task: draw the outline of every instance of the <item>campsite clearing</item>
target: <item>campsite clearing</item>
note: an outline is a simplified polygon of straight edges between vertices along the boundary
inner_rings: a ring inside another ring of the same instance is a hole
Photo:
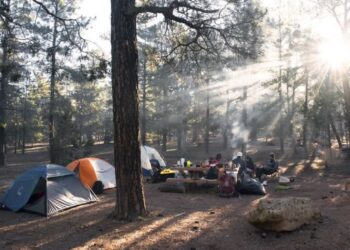
[[[145,184],[145,190],[148,208],[151,213],[149,217],[141,218],[133,223],[121,223],[108,218],[115,204],[115,191],[112,189],[99,196],[100,201],[70,209],[48,218],[25,212],[14,213],[10,211],[0,210],[0,249],[158,249],[226,249],[230,246],[240,249],[350,249],[350,219],[348,215],[350,208],[350,193],[343,191],[340,182],[346,169],[339,165],[328,172],[323,172],[319,170],[308,170],[297,175],[292,190],[275,191],[274,187],[278,182],[271,180],[267,189],[268,197],[303,196],[310,197],[321,210],[323,219],[312,224],[304,226],[299,230],[289,233],[272,233],[259,231],[248,223],[244,215],[252,203],[262,197],[256,196],[243,195],[238,198],[227,199],[216,196],[214,192],[205,192],[199,191],[182,194],[176,193],[162,193],[158,191],[159,184]],[[1,195],[9,184],[9,180],[13,178],[31,165],[31,161],[40,162],[45,159],[45,152],[34,152],[24,156],[20,155],[16,156],[10,155],[10,160],[16,164],[16,168],[9,167],[6,172],[1,173],[0,185]],[[96,146],[93,155],[111,162],[112,156],[110,146]],[[301,167],[296,164],[294,168]]]

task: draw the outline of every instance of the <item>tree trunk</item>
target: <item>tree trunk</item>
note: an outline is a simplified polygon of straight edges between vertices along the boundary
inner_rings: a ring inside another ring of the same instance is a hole
[[[296,140],[294,133],[294,124],[295,106],[295,94],[296,86],[295,81],[293,81],[292,94],[291,107],[291,111],[289,120],[290,128],[290,133],[292,141],[292,145],[293,153],[295,154],[297,153]]]
[[[25,152],[26,135],[26,121],[27,123],[26,119],[27,105],[27,89],[26,91],[24,101],[23,113],[23,117],[22,132],[22,154],[26,153]]]
[[[166,152],[167,148],[167,144],[168,126],[169,122],[168,111],[168,105],[166,101],[162,106],[162,110],[161,111],[163,114],[163,120],[162,127],[163,125],[162,132],[162,151],[165,152]],[[164,86],[163,92],[164,96],[164,100],[167,100],[168,98],[168,91],[166,86]]]
[[[283,102],[282,83],[282,65],[281,67],[282,59],[282,43],[281,18],[279,18],[279,60],[280,64],[279,69],[279,79],[278,83],[279,101],[279,105],[281,109],[280,111],[279,128],[280,147],[280,151],[283,152],[284,152],[284,133],[283,110]]]
[[[187,136],[187,120],[185,119],[183,119],[182,124],[182,145],[181,147],[184,152],[186,150]]]
[[[183,152],[183,147],[182,149],[183,143],[183,139],[182,132],[183,134],[182,124],[179,124],[177,128],[177,151],[179,152]]]
[[[228,147],[228,141],[230,125],[229,122],[229,112],[231,101],[229,98],[229,90],[226,90],[227,101],[226,102],[225,122],[224,126],[223,141],[224,141],[223,146],[223,147],[225,151]]]
[[[242,147],[241,149],[243,154],[246,154],[246,145],[248,133],[247,134],[248,125],[247,118],[248,120],[247,113],[247,86],[244,86],[243,91],[243,104],[242,117],[243,131],[242,135],[243,133]]]
[[[51,59],[50,80],[50,91],[49,112],[49,152],[50,162],[54,164],[57,160],[57,146],[55,142],[54,125],[55,127],[54,120],[55,96],[55,87],[56,65],[56,49],[57,43],[56,45],[57,35],[57,20],[58,19],[54,18],[53,37],[51,51]],[[58,10],[58,1],[55,1],[55,14],[57,14]]]
[[[331,127],[336,138],[339,148],[340,149],[342,149],[342,142],[339,134],[335,125],[333,117],[330,113],[329,115],[329,119]]]
[[[8,41],[9,30],[10,28],[6,18],[3,24],[5,31],[3,35],[2,42],[2,62],[1,69],[0,90],[1,88],[0,97],[0,167],[6,166],[6,126],[7,120],[6,116],[7,100],[7,92],[6,94],[8,83],[9,72],[10,70],[9,63],[8,46],[9,48]]]
[[[305,91],[305,96],[303,112],[304,113],[303,128],[303,143],[304,151],[307,156],[308,152],[308,140],[307,136],[308,126],[308,116],[309,111],[308,107],[309,97],[309,86],[308,88],[309,82],[309,78],[308,71],[306,71]]]
[[[146,55],[144,55],[143,70],[143,75],[142,94],[142,108],[141,127],[141,139],[142,145],[145,145],[146,143],[146,86],[147,80],[146,61]]]
[[[198,129],[198,125],[196,122],[194,125],[193,123],[192,134],[192,143],[196,145],[198,145],[199,136],[198,133],[199,133]]]
[[[350,86],[349,81],[347,76],[344,76],[343,79],[343,84],[344,98],[346,111],[345,114],[346,117],[347,129],[350,136]]]
[[[163,128],[162,131],[162,152],[166,152],[167,150],[167,134],[168,132],[167,128]]]
[[[138,137],[139,133],[138,84],[138,59],[136,33],[136,16],[127,14],[128,9],[135,6],[135,0],[111,0],[111,26],[112,70],[113,119],[114,123],[114,152],[116,171],[116,181],[117,185],[116,194],[116,203],[113,215],[115,219],[124,220],[132,220],[139,216],[146,216],[146,206],[142,182],[140,152],[140,147]]]
[[[15,129],[14,144],[15,148],[14,149],[14,153],[17,154],[17,142],[18,134],[17,121],[17,117],[16,110],[14,115],[15,117]]]
[[[205,129],[205,150],[206,154],[209,154],[209,136],[210,118],[210,110],[209,103],[210,105],[209,98],[209,79],[207,75],[206,83],[207,87],[206,92],[206,112]]]
[[[327,139],[327,143],[329,148],[333,147],[332,146],[332,142],[331,131],[331,124],[329,123],[327,123],[326,129]]]

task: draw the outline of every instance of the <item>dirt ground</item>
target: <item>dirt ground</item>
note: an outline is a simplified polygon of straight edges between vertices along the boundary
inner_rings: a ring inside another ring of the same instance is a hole
[[[305,249],[350,249],[350,193],[343,190],[343,184],[350,176],[350,165],[343,161],[332,161],[326,170],[321,161],[311,164],[307,164],[301,159],[295,159],[291,160],[281,154],[280,159],[280,166],[287,174],[296,176],[292,190],[275,191],[276,180],[271,179],[267,187],[268,197],[305,196],[310,197],[321,210],[324,219],[302,227],[294,232],[284,233],[263,232],[256,229],[247,222],[244,215],[253,202],[263,197],[259,196],[242,195],[238,198],[220,198],[212,190],[200,191],[195,191],[183,194],[173,193],[162,193],[158,191],[159,184],[153,184],[145,183],[146,202],[151,215],[136,222],[128,223],[121,223],[108,218],[115,204],[115,190],[109,190],[101,196],[99,202],[78,207],[68,210],[48,218],[24,212],[15,213],[0,209],[0,249],[160,249]],[[0,195],[2,195],[13,179],[25,169],[37,163],[46,162],[47,158],[44,151],[33,151],[25,155],[9,155],[9,166],[5,169],[0,169]],[[93,154],[109,161],[113,159],[111,146],[99,146],[94,148]],[[167,158],[174,162],[177,158],[177,154],[170,150]],[[254,153],[257,159],[261,158],[258,154]]]

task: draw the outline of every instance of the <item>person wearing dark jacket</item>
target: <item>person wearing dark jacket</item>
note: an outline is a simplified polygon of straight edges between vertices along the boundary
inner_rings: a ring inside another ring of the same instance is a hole
[[[256,168],[256,177],[261,181],[262,174],[263,175],[270,175],[274,173],[278,170],[278,164],[275,159],[275,157],[273,153],[270,153],[270,158],[269,162],[267,166],[259,167],[261,168]]]
[[[250,156],[246,156],[246,172],[250,177],[254,177],[255,171],[256,166],[255,165],[252,158]]]
[[[243,159],[243,154],[240,152],[238,152],[236,157],[233,161],[233,165],[234,163],[236,167],[239,167],[238,174],[238,179],[244,171],[245,173],[246,171],[246,164],[244,160]]]

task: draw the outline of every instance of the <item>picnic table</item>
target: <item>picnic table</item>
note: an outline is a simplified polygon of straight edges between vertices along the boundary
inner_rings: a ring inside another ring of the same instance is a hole
[[[202,185],[204,184],[209,185],[218,185],[218,180],[216,179],[207,179],[201,178],[201,179],[183,178],[167,178],[166,182],[171,183],[186,183]]]
[[[174,167],[176,168],[171,168],[171,170],[176,170],[180,172],[184,172],[187,171],[191,179],[200,179],[204,174],[205,176],[209,168],[197,167],[188,168],[184,167]]]
[[[206,174],[209,169],[210,168],[204,167],[194,167],[190,168],[182,167],[174,167],[170,169],[172,170],[176,170],[182,172],[187,172],[189,176],[189,178],[168,178],[167,177],[166,182],[171,183],[187,183],[201,185],[205,184],[206,185],[218,185],[218,179],[206,179],[202,177],[206,175]],[[237,177],[237,172],[235,172],[229,169],[225,169],[226,171],[236,179]]]

